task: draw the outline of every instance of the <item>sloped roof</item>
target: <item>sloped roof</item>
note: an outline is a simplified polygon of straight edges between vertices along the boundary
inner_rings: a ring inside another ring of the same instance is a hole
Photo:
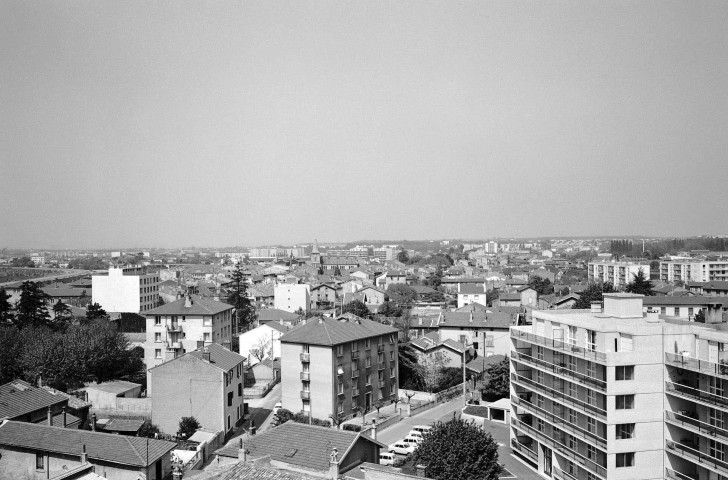
[[[266,455],[270,455],[271,460],[286,463],[306,469],[317,471],[328,471],[331,453],[334,447],[338,451],[340,463],[345,464],[347,453],[357,441],[364,441],[386,449],[385,445],[359,433],[336,429],[309,425],[289,421],[281,425],[249,438],[246,443],[246,448],[253,458]],[[239,445],[232,444],[217,450],[216,454],[229,457],[237,458]]]
[[[156,315],[212,315],[235,308],[231,305],[197,295],[190,295],[192,303],[189,307],[185,306],[186,299],[182,298],[151,310],[145,312],[145,316]]]
[[[461,285],[458,294],[485,294],[485,290],[483,284],[465,284]]]
[[[245,479],[268,480],[318,480],[322,477],[302,474],[297,472],[278,469],[267,466],[257,465],[247,462],[239,462],[218,476],[214,477],[217,480],[241,480]]]
[[[436,290],[428,286],[418,285],[411,285],[410,288],[411,288],[419,295],[424,295],[434,293],[436,292]]]
[[[466,305],[454,311],[459,312],[486,312],[489,308],[477,302],[475,302]]]
[[[281,337],[280,341],[284,343],[303,343],[307,344],[331,346],[366,338],[388,334],[396,334],[399,330],[383,324],[351,315],[351,316],[341,316],[335,319],[331,318],[313,318]]]
[[[711,281],[703,285],[703,288],[707,290],[728,290],[728,281]]]
[[[51,393],[59,397],[68,399],[68,406],[73,409],[80,409],[93,406],[92,404],[83,400],[79,398],[74,395],[70,395],[55,389],[49,386],[44,385],[45,386],[40,387]]]
[[[466,368],[472,371],[476,372],[481,373],[490,366],[498,363],[507,358],[503,355],[498,354],[486,357],[478,357],[471,360],[466,364]]]
[[[441,281],[444,284],[455,284],[462,283],[460,284],[473,283],[484,283],[486,279],[478,277],[474,278],[469,277],[467,278],[442,278]]]
[[[67,402],[68,398],[64,396],[54,394],[44,389],[33,386],[22,380],[15,380],[0,386],[0,419],[5,418],[12,419],[40,409],[44,409],[50,406]]]
[[[146,467],[152,464],[175,448],[177,444],[173,442],[139,437],[116,435],[105,433],[12,421],[7,421],[0,426],[0,445],[11,447],[25,448],[75,456],[79,455],[86,444],[88,458],[112,463],[142,467]]]
[[[500,294],[498,299],[501,300],[511,301],[512,300],[520,300],[521,299],[520,294],[516,293],[504,293]]]
[[[290,322],[298,320],[301,316],[299,314],[293,313],[278,309],[272,308],[268,308],[266,309],[259,309],[257,318],[259,322],[271,322],[281,320]]]
[[[511,326],[513,317],[512,314],[496,312],[489,313],[477,312],[444,312],[440,317],[438,323],[438,328],[507,328]]]
[[[88,295],[87,289],[82,288],[46,287],[42,287],[41,289],[43,292],[51,297],[79,297],[83,294]]]
[[[210,363],[215,366],[225,371],[232,369],[245,360],[245,357],[233,352],[222,346],[216,343],[205,344],[203,348],[210,352]],[[203,356],[203,349],[198,349],[194,351],[186,353],[185,355],[190,355],[202,360]]]

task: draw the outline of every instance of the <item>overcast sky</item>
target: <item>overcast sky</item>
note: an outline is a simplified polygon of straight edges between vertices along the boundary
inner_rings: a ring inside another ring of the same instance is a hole
[[[728,228],[728,1],[640,1],[618,2],[411,1],[310,2],[306,1],[48,1],[4,0],[0,10],[0,247],[222,246],[369,239],[483,238],[499,236],[727,234]]]

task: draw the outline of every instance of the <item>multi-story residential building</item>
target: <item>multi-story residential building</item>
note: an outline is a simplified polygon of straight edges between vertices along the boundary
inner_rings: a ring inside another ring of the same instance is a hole
[[[106,312],[143,313],[157,307],[159,300],[158,287],[160,282],[158,271],[148,270],[144,267],[131,267],[117,268],[111,267],[107,275],[92,275],[92,303],[98,303]]]
[[[194,295],[185,295],[184,297],[145,313],[146,319],[146,330],[145,363],[148,370],[187,352],[198,348],[198,342],[209,343],[213,342],[229,346],[232,342],[232,335],[237,333],[233,310],[233,306],[215,300]],[[148,395],[152,394],[151,389],[150,374],[147,372],[148,384]]]
[[[589,282],[611,282],[615,288],[620,289],[625,288],[627,284],[633,281],[634,276],[638,274],[641,269],[643,271],[645,278],[650,279],[650,265],[646,262],[612,261],[594,261],[588,263],[588,278]]]
[[[728,336],[721,324],[699,324],[662,317],[655,311],[643,312],[642,296],[629,294],[604,294],[604,309],[533,311],[533,325],[511,327],[511,444],[515,452],[546,477],[571,480],[578,479],[718,479],[727,477],[728,413],[728,368],[724,368],[724,349]]]
[[[677,281],[688,282],[692,281],[697,282],[728,281],[728,261],[724,260],[720,261],[696,261],[682,259],[684,260],[660,261],[660,280],[664,282],[675,282]]]
[[[486,294],[484,285],[480,284],[461,284],[457,296],[457,306],[460,308],[473,303],[478,303],[484,306],[486,305]]]
[[[179,422],[182,417],[195,417],[206,430],[223,431],[227,435],[243,417],[244,411],[243,391],[244,381],[244,358],[222,346],[215,343],[201,345],[198,349],[150,369],[150,379],[149,388],[153,387],[152,404],[152,422],[167,434],[175,434],[179,427]]]
[[[323,420],[331,415],[352,416],[354,407],[370,408],[378,402],[388,402],[397,396],[398,362],[397,329],[349,314],[336,318],[313,318],[297,328],[281,337],[281,359],[282,401],[283,407],[295,412],[302,411]]]
[[[308,312],[310,305],[310,286],[307,284],[292,284],[285,283],[275,285],[274,290],[274,308],[293,313],[299,311]]]

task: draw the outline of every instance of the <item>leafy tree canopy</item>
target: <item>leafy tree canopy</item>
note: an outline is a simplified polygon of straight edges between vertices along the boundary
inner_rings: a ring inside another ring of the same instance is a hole
[[[255,310],[248,296],[247,289],[248,285],[239,263],[230,275],[232,281],[227,290],[227,303],[235,307],[235,314],[237,318],[238,330],[236,333],[249,330],[255,322],[256,316]]]
[[[359,317],[364,318],[370,318],[371,314],[367,307],[362,301],[358,300],[353,300],[342,307],[342,313],[351,313]]]
[[[0,292],[0,324],[13,323],[14,317],[12,310],[12,306],[9,301],[10,295],[6,293],[5,289],[1,287]]]
[[[87,306],[86,318],[89,320],[93,320],[95,319],[107,317],[107,313],[98,303],[94,303]]]
[[[554,293],[554,287],[549,278],[545,279],[537,275],[533,276],[529,279],[529,285],[536,290],[539,295],[548,295]]]
[[[645,274],[642,268],[640,268],[637,274],[633,274],[633,280],[627,285],[625,290],[629,293],[633,293],[648,296],[654,296],[653,284],[650,280],[646,278]]]
[[[438,480],[497,480],[502,469],[498,461],[498,444],[492,437],[490,433],[486,433],[472,422],[468,422],[458,418],[454,418],[446,422],[437,422],[431,431],[424,434],[422,442],[414,453],[413,458],[416,464],[424,465],[426,477]]]
[[[24,281],[21,286],[21,295],[17,307],[16,324],[21,328],[30,326],[35,327],[46,326],[50,325],[50,316],[47,309],[46,304],[49,297],[45,294],[37,283],[30,281]]]
[[[201,425],[195,417],[192,416],[188,417],[182,417],[179,423],[179,434],[182,438],[187,439],[193,435],[201,426]]]
[[[484,386],[483,393],[491,402],[501,398],[507,398],[510,394],[510,359],[507,357],[499,362],[488,366],[485,370],[487,381]]]
[[[406,284],[395,283],[389,285],[386,292],[390,300],[400,306],[413,304],[417,297],[416,291]]]
[[[152,424],[150,420],[146,420],[142,425],[140,429],[136,435],[140,437],[155,438],[156,434],[160,434],[160,430],[158,426],[154,424]]]
[[[397,260],[402,263],[408,263],[410,259],[408,254],[406,250],[402,249],[397,255]]]
[[[389,301],[385,301],[379,308],[377,312],[379,315],[387,317],[401,317],[403,313],[403,309],[393,302]]]
[[[603,283],[590,283],[585,290],[580,293],[580,298],[575,303],[572,308],[575,309],[589,309],[592,302],[603,302],[603,293],[614,293],[616,291],[611,282],[605,282]]]

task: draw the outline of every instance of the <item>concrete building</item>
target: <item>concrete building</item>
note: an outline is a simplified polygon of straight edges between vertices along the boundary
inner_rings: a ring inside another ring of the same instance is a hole
[[[92,303],[98,303],[107,312],[143,313],[156,307],[159,300],[158,287],[160,281],[158,271],[149,271],[143,267],[131,267],[117,268],[111,267],[107,275],[92,275]]]
[[[196,350],[200,342],[209,343],[213,342],[225,345],[231,345],[233,333],[237,333],[233,312],[233,306],[207,298],[200,297],[196,295],[186,295],[185,297],[146,312],[146,330],[145,363],[148,370],[167,361],[171,360],[189,351]],[[150,376],[148,372],[148,395],[152,395]]]
[[[695,261],[683,259],[684,260],[661,261],[659,275],[660,281],[665,282],[672,282],[681,281],[685,283],[693,281],[694,282],[728,281],[728,261]]]
[[[457,304],[458,308],[462,308],[467,305],[474,303],[478,303],[484,306],[487,304],[484,285],[480,284],[469,284],[468,283],[459,285],[459,290],[457,296]]]
[[[397,329],[349,314],[345,314],[337,318],[313,318],[281,338],[282,406],[294,412],[302,411],[316,418],[326,419],[330,415],[353,416],[355,406],[370,407],[380,401],[387,402],[397,397],[398,362]]]
[[[610,282],[618,289],[624,289],[628,283],[632,282],[635,275],[637,275],[640,269],[643,270],[645,278],[650,279],[650,266],[648,262],[635,262],[603,261],[593,261],[588,263],[588,278],[589,282]]]
[[[149,370],[154,391],[152,398],[152,422],[160,427],[163,432],[169,434],[176,434],[181,418],[193,416],[198,420],[203,428],[216,432],[223,431],[227,436],[243,417],[244,409],[243,393],[244,377],[244,358],[215,343],[211,343]]]
[[[309,310],[310,302],[310,286],[306,284],[279,284],[274,286],[274,308],[293,313],[301,310],[306,313]]]
[[[516,453],[545,476],[566,479],[719,479],[728,476],[726,457],[728,434],[724,420],[728,414],[728,396],[723,386],[728,380],[728,368],[723,368],[728,333],[722,324],[698,324],[659,316],[658,312],[643,313],[642,296],[629,294],[604,294],[604,309],[533,311],[533,325],[511,327],[511,445]]]

